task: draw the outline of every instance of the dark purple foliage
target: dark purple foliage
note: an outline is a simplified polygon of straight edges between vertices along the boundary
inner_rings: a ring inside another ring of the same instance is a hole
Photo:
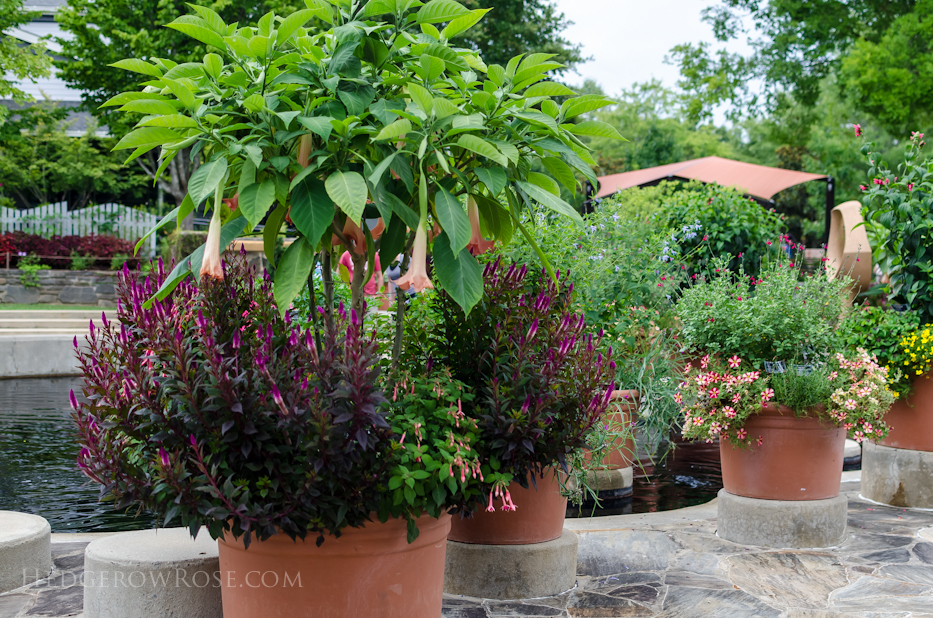
[[[117,255],[133,255],[135,243],[114,236],[104,235],[74,236],[53,236],[48,238],[38,235],[18,231],[0,234],[0,260],[5,260],[5,254],[10,253],[11,266],[15,266],[19,259],[19,254],[70,258],[73,253],[82,256],[103,258],[94,265],[100,267],[108,267],[111,258]],[[69,259],[41,259],[40,263],[48,265],[54,269],[69,269],[70,263]]]
[[[73,406],[83,446],[77,463],[120,508],[136,505],[163,514],[166,524],[177,516],[194,531],[203,523],[215,538],[225,530],[265,539],[279,531],[301,539],[309,532],[338,534],[344,526],[361,526],[379,504],[390,431],[380,407],[385,398],[376,385],[376,346],[373,335],[364,336],[359,318],[339,310],[334,330],[317,343],[310,329],[278,314],[268,277],[258,280],[240,255],[225,265],[225,280],[184,281],[170,296],[147,309],[144,305],[165,278],[161,263],[150,279],[124,269],[119,291],[119,327],[92,325],[87,352],[79,352],[88,403]]]

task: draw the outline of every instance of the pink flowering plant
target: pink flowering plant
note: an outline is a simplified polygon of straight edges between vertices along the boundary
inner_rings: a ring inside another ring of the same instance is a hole
[[[739,446],[762,445],[762,437],[749,434],[744,425],[748,418],[762,411],[763,407],[773,407],[779,404],[790,409],[797,416],[815,415],[835,425],[845,427],[851,437],[858,442],[868,439],[879,440],[887,436],[888,429],[882,419],[896,396],[887,388],[887,369],[882,367],[864,349],[849,357],[837,352],[827,363],[808,372],[795,370],[772,374],[753,369],[736,356],[731,357],[724,363],[710,356],[703,357],[698,368],[688,367],[686,376],[675,399],[681,405],[684,416],[683,435],[688,438],[706,440],[725,439]]]
[[[463,400],[463,413],[478,424],[477,450],[482,462],[481,468],[485,499],[463,503],[464,511],[479,505],[488,510],[500,504],[509,511],[514,506],[506,486],[511,479],[526,487],[558,465],[568,473],[572,459],[580,453],[592,428],[607,413],[615,369],[611,348],[602,349],[601,335],[588,332],[585,317],[573,309],[572,286],[560,272],[556,281],[543,272],[531,272],[525,265],[507,264],[499,257],[484,269],[484,292],[478,308],[466,316],[443,290],[421,308],[416,328],[425,329],[427,337],[417,340],[411,336],[404,357],[409,366],[445,365],[473,396]]]

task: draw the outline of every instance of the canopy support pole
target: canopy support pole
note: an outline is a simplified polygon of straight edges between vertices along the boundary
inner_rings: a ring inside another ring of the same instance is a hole
[[[826,181],[826,197],[825,220],[825,228],[823,238],[823,242],[824,246],[828,242],[832,212],[835,207],[835,197],[834,180],[832,176],[827,176]]]

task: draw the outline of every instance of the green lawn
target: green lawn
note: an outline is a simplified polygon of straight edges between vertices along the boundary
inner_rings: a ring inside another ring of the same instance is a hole
[[[83,311],[88,310],[115,309],[117,307],[109,307],[105,308],[94,305],[65,305],[43,304],[0,304],[0,311],[7,310],[15,310],[19,311],[30,310],[54,310],[58,311],[71,310]]]

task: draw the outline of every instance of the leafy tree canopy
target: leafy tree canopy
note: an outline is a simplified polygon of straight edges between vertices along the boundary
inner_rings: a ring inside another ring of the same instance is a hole
[[[707,8],[703,18],[712,25],[716,36],[722,43],[749,34],[744,25],[749,22],[759,37],[749,40],[755,51],[749,56],[714,49],[708,44],[683,44],[672,49],[673,61],[680,66],[682,79],[679,85],[689,94],[691,118],[697,121],[710,118],[713,107],[728,102],[735,108],[733,116],[752,111],[775,109],[792,97],[794,102],[811,107],[818,102],[822,83],[827,77],[839,75],[842,58],[855,47],[882,44],[900,17],[913,14],[917,20],[929,9],[929,2],[913,0],[722,0],[721,4]],[[923,45],[918,41],[915,50],[922,51]]]
[[[19,102],[29,101],[28,95],[20,89],[16,87],[15,83],[22,80],[48,76],[50,72],[51,62],[46,53],[45,44],[41,42],[24,47],[20,41],[10,36],[0,36],[0,66],[3,70],[0,74],[0,99],[9,98]],[[23,0],[0,0],[0,34],[28,22],[33,18],[33,14],[23,10]],[[0,106],[0,121],[6,113],[6,108]]]

